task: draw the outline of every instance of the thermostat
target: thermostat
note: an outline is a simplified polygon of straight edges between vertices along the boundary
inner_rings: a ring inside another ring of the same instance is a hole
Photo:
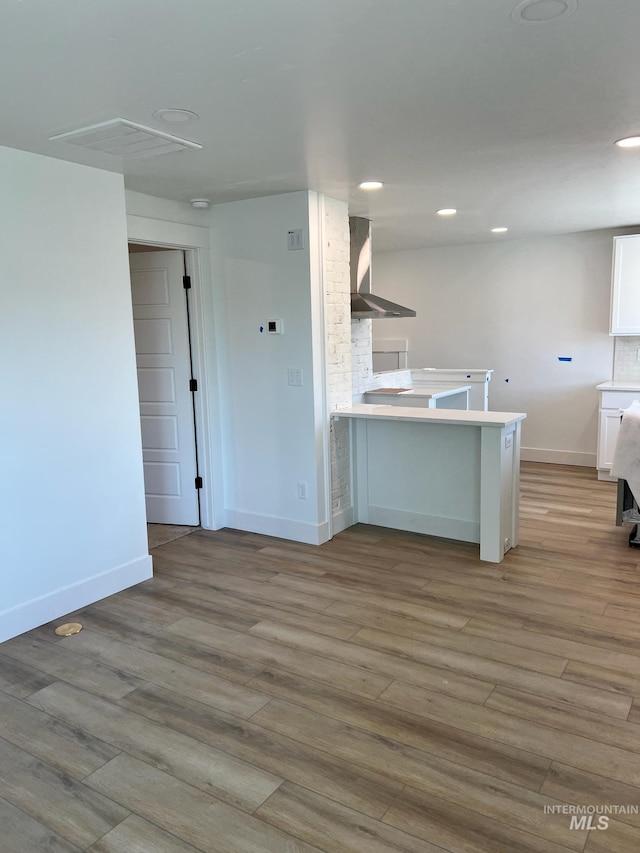
[[[283,323],[282,319],[272,319],[267,321],[267,330],[269,334],[283,334]]]

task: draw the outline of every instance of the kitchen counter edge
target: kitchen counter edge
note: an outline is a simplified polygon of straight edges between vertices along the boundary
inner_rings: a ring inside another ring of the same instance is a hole
[[[350,418],[375,419],[406,421],[487,427],[505,427],[526,419],[526,413],[497,412],[491,411],[415,408],[392,405],[357,404],[352,406],[337,410],[331,414],[336,420],[341,417]]]
[[[640,383],[636,383],[628,381],[616,380],[608,380],[596,386],[596,389],[600,391],[607,391],[640,392]]]

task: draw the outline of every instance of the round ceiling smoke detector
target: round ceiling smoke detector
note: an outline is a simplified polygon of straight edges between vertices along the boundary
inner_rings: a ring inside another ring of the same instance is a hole
[[[209,208],[210,204],[210,200],[202,198],[190,199],[191,206],[197,209],[205,209]]]
[[[512,18],[517,22],[529,24],[536,24],[549,22],[569,15],[576,11],[578,5],[577,0],[524,0],[516,6],[512,13]]]
[[[198,119],[199,117],[196,113],[183,109],[171,108],[169,109],[161,109],[154,112],[153,117],[166,123],[173,124],[184,124]]]

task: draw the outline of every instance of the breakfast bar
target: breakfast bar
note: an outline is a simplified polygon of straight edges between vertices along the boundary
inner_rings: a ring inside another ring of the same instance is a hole
[[[334,412],[333,418],[349,418],[351,427],[352,480],[356,521],[480,544],[480,560],[499,563],[507,551],[518,544],[520,434],[523,413],[453,410],[365,404],[359,404]]]
[[[365,393],[365,402],[380,405],[421,406],[429,408],[469,409],[469,393],[471,389],[470,385],[440,383],[438,384],[424,384],[413,388],[381,388],[372,390]]]

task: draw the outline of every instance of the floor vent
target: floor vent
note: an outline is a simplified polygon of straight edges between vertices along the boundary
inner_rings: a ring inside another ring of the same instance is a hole
[[[50,141],[62,141],[81,146],[87,149],[120,157],[124,159],[139,159],[187,149],[202,149],[202,145],[122,118],[121,117],[49,137]]]

